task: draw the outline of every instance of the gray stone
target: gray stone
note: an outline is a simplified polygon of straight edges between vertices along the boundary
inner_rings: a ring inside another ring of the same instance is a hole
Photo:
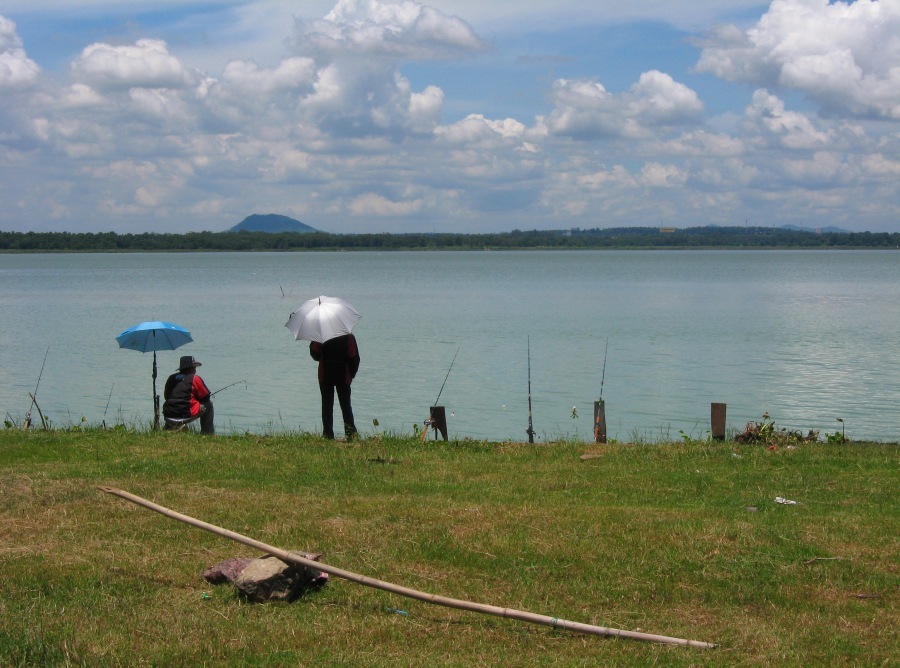
[[[240,595],[250,602],[285,601],[293,601],[309,589],[322,586],[327,580],[327,574],[312,568],[297,564],[285,562],[271,555],[266,555],[248,563],[233,581]],[[322,555],[297,552],[291,553],[316,562]]]

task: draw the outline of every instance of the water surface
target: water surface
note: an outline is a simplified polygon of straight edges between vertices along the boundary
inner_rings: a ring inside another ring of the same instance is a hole
[[[900,319],[900,262],[893,251],[497,251],[491,252],[217,253],[0,255],[0,409],[19,420],[27,412],[45,353],[48,357],[37,395],[42,409],[59,426],[82,421],[149,424],[152,420],[151,356],[117,348],[114,336],[140,321],[162,319],[190,329],[195,341],[176,351],[159,352],[158,392],[183,353],[203,361],[201,373],[213,390],[243,378],[248,381],[215,397],[219,431],[320,430],[316,369],[303,342],[294,342],[283,323],[303,300],[322,294],[345,297],[364,315],[355,330],[364,360],[352,393],[360,430],[411,433],[436,398],[455,353],[460,351],[440,397],[453,438],[524,439],[527,426],[527,346],[530,338],[533,421],[539,439],[592,439],[592,405],[603,390],[610,438],[625,440],[707,436],[711,401],[727,403],[729,429],[740,429],[766,411],[784,428],[835,432],[844,423],[848,438],[899,441],[900,360],[895,339]]]

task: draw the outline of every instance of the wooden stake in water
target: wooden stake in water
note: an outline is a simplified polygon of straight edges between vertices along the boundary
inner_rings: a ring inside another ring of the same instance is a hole
[[[437,405],[459,352],[461,348],[458,348],[451,362],[435,401],[429,410],[429,417],[425,422],[421,438],[423,444],[426,439],[429,427],[433,429],[436,438],[439,430],[446,442],[448,440],[447,433],[446,414],[444,408]]]
[[[724,440],[726,429],[726,403],[711,403],[711,435],[714,440]]]
[[[594,402],[594,430],[595,442],[600,443],[607,443],[607,436],[605,410],[605,403],[602,397],[603,387],[605,379],[605,373],[608,350],[608,337],[606,343],[600,389],[599,400]]]
[[[594,434],[596,443],[607,443],[607,435],[605,411],[605,403],[602,399],[594,402]]]
[[[618,637],[644,641],[701,648],[714,648],[715,644],[666,636],[616,629],[569,621],[554,617],[440,596],[375,579],[302,557],[295,553],[286,551],[245,536],[176,512],[124,491],[107,487],[98,487],[101,491],[114,495],[171,518],[251,547],[289,563],[294,563],[366,586],[437,605],[532,623],[586,634]]]

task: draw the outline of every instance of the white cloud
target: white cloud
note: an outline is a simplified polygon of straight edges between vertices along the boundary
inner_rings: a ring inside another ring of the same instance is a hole
[[[413,215],[421,211],[423,202],[416,200],[392,201],[381,195],[373,193],[366,193],[355,198],[349,205],[349,210],[352,214],[360,216],[367,216],[388,217]]]
[[[165,42],[153,39],[141,39],[133,45],[118,46],[102,43],[95,43],[85,48],[80,56],[72,65],[74,77],[98,90],[111,89],[126,89],[135,87],[150,88],[181,88],[190,84],[193,77],[177,58],[171,55]]]
[[[488,119],[480,114],[475,114],[448,126],[443,126],[435,130],[438,136],[451,144],[468,145],[480,145],[486,148],[497,147],[511,140],[519,140],[526,134],[526,127],[517,120],[509,118],[499,121]]]
[[[853,2],[820,0],[773,0],[771,6],[754,27],[744,31],[732,26],[721,27],[711,35],[696,66],[699,71],[708,72],[728,81],[746,82],[766,87],[802,91],[827,113],[900,119],[900,2],[896,0],[857,0]]]
[[[862,163],[866,171],[873,176],[883,177],[887,177],[895,179],[900,179],[900,158],[896,157],[892,158],[880,153],[876,153],[863,158]]]
[[[713,134],[704,130],[686,132],[658,146],[654,150],[670,155],[702,156],[720,158],[725,158],[742,154],[746,149],[744,142],[739,138],[722,133]]]
[[[295,57],[282,60],[277,67],[269,69],[259,67],[256,63],[249,61],[231,61],[226,67],[222,76],[223,83],[234,88],[242,95],[249,95],[269,94],[287,90],[307,89],[311,87],[316,77],[315,63],[311,59]]]
[[[40,72],[39,66],[26,55],[16,29],[16,23],[0,15],[0,89],[22,86],[35,82]]]
[[[66,107],[76,108],[83,107],[91,107],[100,106],[103,101],[102,96],[89,86],[85,84],[75,83],[68,88],[62,91],[62,104]]]
[[[433,129],[439,121],[445,95],[441,89],[435,86],[427,86],[422,93],[410,92],[408,112],[412,129],[420,132]]]
[[[641,171],[641,183],[648,186],[656,188],[669,188],[684,184],[687,178],[685,174],[676,166],[669,164],[663,164],[655,162],[651,162],[644,165]]]
[[[22,203],[0,210],[0,229],[14,228],[26,219],[53,229],[172,230],[225,229],[261,205],[335,232],[513,229],[743,222],[749,210],[775,224],[810,216],[859,229],[895,226],[900,207],[900,131],[888,105],[893,95],[890,64],[896,37],[875,31],[875,19],[854,23],[867,37],[846,37],[821,27],[813,34],[785,12],[788,6],[811,17],[838,16],[822,2],[777,0],[750,32],[733,26],[719,30],[701,58],[702,67],[729,81],[768,83],[757,90],[715,82],[735,99],[729,112],[710,117],[701,76],[686,85],[688,72],[664,61],[607,90],[601,65],[559,60],[542,72],[545,102],[536,114],[487,111],[486,95],[474,84],[468,100],[467,76],[479,81],[487,58],[469,17],[552,14],[550,5],[535,2],[483,4],[483,15],[465,0],[427,3],[356,0],[303,5],[323,7],[320,21],[264,20],[264,10],[284,11],[282,2],[240,0],[229,15],[253,17],[252,38],[268,26],[266,53],[247,52],[249,37],[225,59],[227,39],[208,26],[221,64],[202,75],[196,63],[200,47],[136,34],[86,46],[64,72],[43,73],[29,58],[13,24],[0,18],[0,51],[33,66],[0,93],[0,201]],[[522,82],[495,78],[489,92],[512,110]],[[799,107],[789,89],[818,95],[827,116]],[[597,2],[610,11],[648,13],[655,4]],[[825,103],[828,87],[849,86],[844,107]],[[562,11],[596,13],[594,4],[562,0]],[[887,54],[884,64],[865,59],[879,49]],[[454,119],[442,120],[445,105],[453,107]],[[290,51],[274,58],[272,42]],[[775,30],[776,15],[792,26]],[[451,59],[429,70],[429,59]],[[240,24],[227,29],[228,38],[241,32]],[[205,29],[198,14],[190,25]]]
[[[310,22],[297,19],[292,44],[297,53],[346,57],[350,55],[363,55],[374,58],[405,59],[431,59],[478,51],[484,47],[469,25],[460,18],[447,15],[431,7],[410,1],[395,3],[382,3],[377,0],[338,0],[337,4],[323,19]]]
[[[618,95],[610,94],[600,83],[584,80],[557,80],[553,87],[555,107],[546,120],[547,127],[554,134],[586,139],[618,136],[632,138],[648,136],[654,127],[696,122],[705,107],[697,94],[686,86],[675,81],[667,74],[654,70],[643,74],[628,91]]]
[[[788,111],[781,99],[765,90],[757,90],[753,96],[752,104],[748,107],[746,115],[749,122],[756,126],[755,134],[773,139],[785,147],[792,149],[820,149],[828,145],[833,141],[833,137],[817,128],[809,117],[802,113]]]
[[[482,0],[430,0],[428,4],[446,14],[466,17],[471,21],[493,26],[530,25],[551,24],[555,26],[601,20],[617,23],[638,20],[667,21],[682,27],[691,27],[708,22],[723,13],[741,13],[759,8],[759,0],[718,0],[714,3],[698,3],[694,0],[674,0],[643,2],[622,2],[618,0],[594,0],[588,3],[583,0],[518,0],[514,2],[495,2],[487,3]],[[81,0],[75,5],[69,0],[3,0],[4,11],[10,14],[57,14],[69,11],[103,13],[116,15],[127,11],[172,10],[184,4],[184,0],[130,0],[126,3],[116,0]],[[227,0],[219,3],[245,12],[252,11],[256,5],[263,5],[270,15],[287,4],[283,0],[246,2],[241,0]],[[310,16],[322,16],[334,6],[334,0],[304,0],[301,11]],[[295,14],[300,10],[289,6]]]

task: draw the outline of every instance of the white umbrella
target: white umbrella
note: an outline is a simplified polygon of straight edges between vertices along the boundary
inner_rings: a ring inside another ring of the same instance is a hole
[[[291,315],[285,325],[294,335],[295,340],[303,340],[316,341],[322,343],[331,339],[351,333],[352,328],[361,316],[351,304],[344,299],[333,297],[328,297],[323,295],[305,302],[295,311]]]

